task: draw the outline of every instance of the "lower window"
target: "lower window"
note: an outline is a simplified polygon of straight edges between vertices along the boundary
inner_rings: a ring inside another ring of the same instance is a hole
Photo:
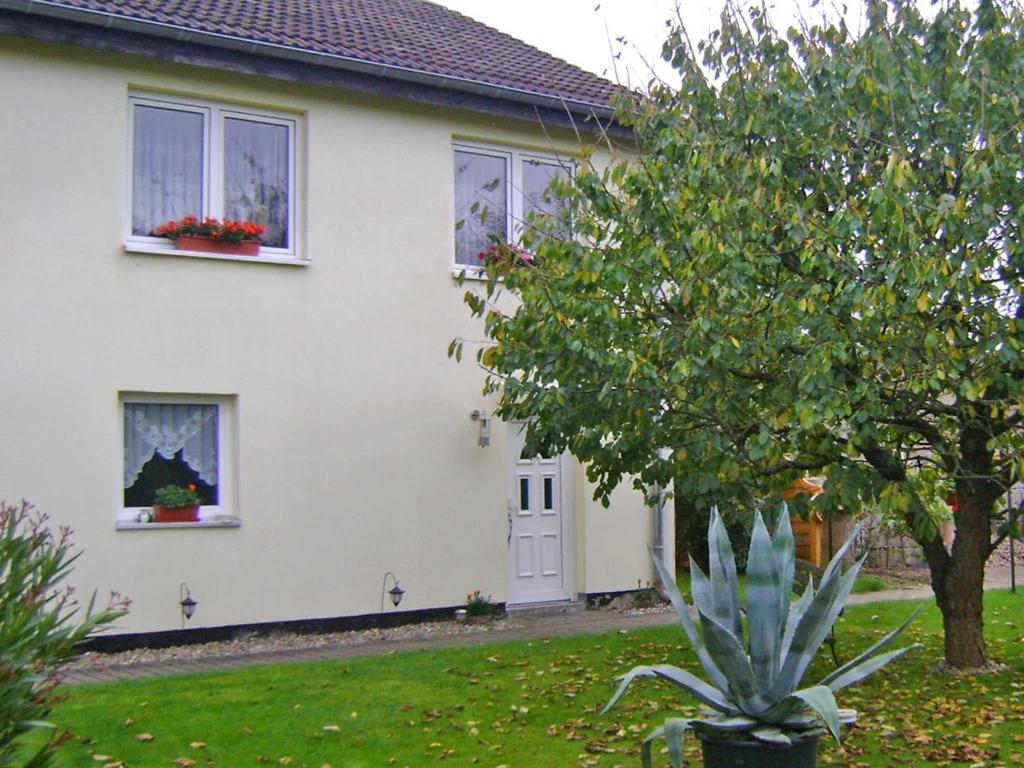
[[[119,522],[149,522],[159,489],[173,486],[194,491],[199,501],[199,520],[209,520],[230,514],[225,451],[226,423],[231,419],[230,402],[227,398],[138,396],[122,396],[123,433],[123,495]]]

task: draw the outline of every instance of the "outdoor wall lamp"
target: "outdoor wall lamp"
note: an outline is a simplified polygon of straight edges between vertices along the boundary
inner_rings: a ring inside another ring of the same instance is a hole
[[[390,597],[393,606],[397,608],[401,602],[405,591],[399,585],[397,578],[394,573],[389,571],[384,576],[381,595],[381,607],[380,612],[383,613],[384,609],[384,597],[388,578],[390,576],[394,586],[386,592]]]
[[[198,603],[192,596],[187,583],[183,582],[180,585],[180,593],[181,599],[179,604],[181,608],[182,618],[182,626],[184,627],[185,621],[191,619]]]
[[[479,423],[478,446],[485,447],[490,444],[490,428],[491,420],[485,411],[479,410],[474,410],[471,414],[471,418]]]

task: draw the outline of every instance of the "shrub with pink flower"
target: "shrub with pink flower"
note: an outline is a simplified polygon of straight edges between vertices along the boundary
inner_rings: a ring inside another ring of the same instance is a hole
[[[478,259],[484,262],[484,266],[503,264],[513,267],[526,266],[531,266],[535,258],[531,252],[519,245],[513,243],[491,244],[486,250],[478,253]]]

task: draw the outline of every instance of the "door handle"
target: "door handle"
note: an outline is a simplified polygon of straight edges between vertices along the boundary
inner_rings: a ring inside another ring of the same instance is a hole
[[[512,513],[513,505],[510,501],[507,504],[507,521],[508,525],[507,542],[507,547],[510,548],[512,531],[513,519]]]

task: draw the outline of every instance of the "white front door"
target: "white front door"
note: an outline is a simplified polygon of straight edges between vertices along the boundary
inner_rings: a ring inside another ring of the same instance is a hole
[[[566,600],[572,598],[572,586],[569,574],[570,559],[568,521],[563,509],[568,507],[568,489],[563,487],[563,457],[525,456],[524,429],[521,425],[509,424],[509,449],[510,479],[508,493],[508,540],[510,585],[508,602],[514,604]]]

